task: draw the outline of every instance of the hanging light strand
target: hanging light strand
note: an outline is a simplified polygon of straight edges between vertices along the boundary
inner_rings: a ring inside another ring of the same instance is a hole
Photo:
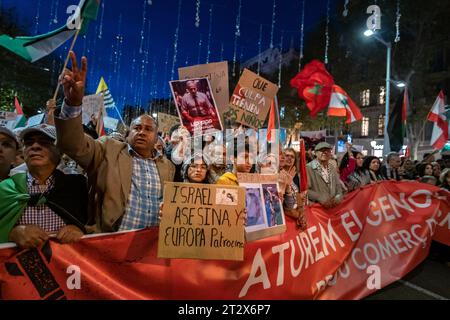
[[[221,46],[220,57],[220,61],[223,61],[224,55],[224,45],[222,41]]]
[[[237,47],[238,37],[240,37],[241,32],[240,28],[241,18],[242,0],[239,0],[238,15],[237,13],[236,21],[234,42],[233,61],[233,68],[232,72],[233,78],[236,74],[236,65],[237,51]]]
[[[144,35],[145,31],[146,15],[147,0],[144,0],[143,5],[143,9],[142,24],[140,36],[140,40],[139,53],[141,53],[141,55],[143,51]]]
[[[326,28],[325,35],[326,41],[325,48],[324,63],[327,64],[328,64],[328,58],[329,40],[329,31],[330,13],[330,0],[328,0],[327,3],[327,13]]]
[[[305,10],[305,0],[302,0],[302,12],[301,16],[300,35],[300,45],[299,62],[299,66],[298,71],[300,72],[302,64],[302,60],[304,55],[304,28]]]
[[[103,26],[104,10],[104,1],[102,1],[101,6],[102,9],[100,21],[100,27],[98,35],[99,40],[100,39],[102,39],[103,31]]]
[[[279,62],[278,79],[278,87],[281,87],[281,81],[282,71],[283,51],[283,42],[284,32],[282,31],[281,39],[280,44]]]
[[[195,22],[195,26],[198,28],[200,25],[200,2],[201,2],[200,0],[196,0],[196,9]]]
[[[54,14],[53,19],[53,23],[56,24],[58,23],[58,14],[59,0],[56,0],[55,3]]]
[[[170,80],[172,80],[174,76],[175,67],[176,61],[177,63],[178,44],[179,32],[180,24],[181,8],[182,4],[182,0],[179,0],[178,4],[178,8],[177,25],[174,38],[174,52],[172,64],[171,75]]]
[[[260,74],[261,60],[262,42],[262,35],[263,27],[261,23],[260,25],[259,35],[258,46],[258,59],[257,72],[258,76]]]
[[[202,47],[202,34],[199,34],[198,52],[198,55],[197,64],[200,64],[201,53]]]
[[[273,3],[272,21],[271,30],[270,48],[271,48],[272,50],[273,46],[274,31],[276,19],[276,0],[274,0]]]
[[[213,12],[213,5],[210,6],[209,14],[210,12],[209,21],[209,30],[208,35],[207,52],[206,62],[208,65],[209,61],[211,52],[210,50],[211,40],[212,30]]]
[[[350,0],[345,0],[343,14],[342,13],[343,17],[347,17],[348,15],[348,11],[349,13],[348,7]]]
[[[397,4],[396,21],[396,36],[394,42],[397,43],[400,41],[400,21],[401,17],[400,4],[400,0],[397,0]]]
[[[35,34],[37,35],[39,31],[39,26],[40,12],[40,8],[41,4],[40,0],[38,0],[37,5],[37,10],[35,18]]]

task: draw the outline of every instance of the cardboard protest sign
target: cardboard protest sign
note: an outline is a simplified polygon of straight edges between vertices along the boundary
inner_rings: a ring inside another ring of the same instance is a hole
[[[199,78],[194,79],[175,81],[170,81],[170,85],[177,110],[180,118],[180,122],[187,128],[191,135],[202,134],[209,130],[217,130],[222,131],[223,128],[214,97],[211,90],[211,86],[207,78]]]
[[[244,257],[244,224],[245,190],[241,187],[213,185],[165,182],[163,214],[159,228],[158,257],[163,258],[187,258],[202,259],[235,260],[242,261]]]
[[[0,111],[0,126],[9,127],[9,123],[10,125],[13,121],[15,124],[16,117],[16,113],[12,112],[2,111]]]
[[[180,123],[179,117],[174,116],[169,114],[158,112],[157,117],[158,127],[158,131],[165,133],[168,133],[172,127]]]
[[[91,120],[91,116],[93,115],[97,118],[100,110],[103,108],[103,96],[100,94],[94,94],[92,95],[85,96],[83,97],[82,112],[82,120],[83,124],[87,124]]]
[[[286,231],[286,224],[282,204],[278,194],[279,189],[278,184],[278,179],[277,175],[250,174],[244,173],[237,173],[238,177],[239,185],[246,188],[246,204],[247,212],[246,239],[248,242],[282,233]]]
[[[275,96],[278,90],[278,86],[252,72],[245,68],[234,91],[229,104],[229,120],[236,122],[255,129],[262,128],[270,108],[271,103]]]
[[[209,79],[211,85],[212,93],[216,102],[219,113],[223,122],[223,114],[228,110],[229,96],[228,62],[224,61],[222,62],[212,63],[181,68],[178,69],[179,79],[183,80],[186,79],[197,78],[201,78],[205,77]]]

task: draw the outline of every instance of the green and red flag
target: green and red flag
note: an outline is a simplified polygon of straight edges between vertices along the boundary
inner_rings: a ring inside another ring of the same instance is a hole
[[[406,88],[403,93],[399,97],[396,102],[395,106],[390,115],[387,128],[387,132],[390,144],[391,151],[400,152],[402,149],[404,141],[404,137],[406,136],[406,125],[407,111],[409,108],[409,101],[408,92]]]
[[[311,112],[311,117],[315,117],[317,114],[328,106],[330,101],[334,79],[327,71],[324,64],[316,59],[305,65],[303,70],[298,73],[290,82],[291,86],[297,89],[299,97],[305,101],[308,108]]]
[[[78,6],[79,10],[76,10],[74,14],[70,17],[65,25],[55,30],[45,34],[35,36],[17,37],[11,37],[7,35],[0,35],[0,45],[28,61],[34,62],[50,54],[77,33],[77,21],[81,22],[80,31],[80,36],[86,33],[89,22],[96,19],[98,11],[100,0],[81,0]]]
[[[18,128],[25,127],[27,120],[24,114],[23,115],[23,110],[21,105],[16,95],[15,97],[15,105],[16,121],[14,127],[14,128]]]

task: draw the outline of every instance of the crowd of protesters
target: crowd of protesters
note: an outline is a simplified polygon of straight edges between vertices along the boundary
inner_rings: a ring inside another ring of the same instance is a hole
[[[414,180],[435,185],[450,191],[450,159],[434,161],[432,155],[419,162],[400,157],[396,152],[386,155],[385,161],[373,156],[365,156],[347,143],[347,152],[338,159],[332,152],[332,146],[325,142],[320,142],[307,152],[308,163],[306,167],[308,182],[307,196],[300,189],[302,177],[298,168],[299,154],[293,148],[279,149],[278,154],[270,153],[260,155],[253,162],[250,145],[259,143],[247,138],[243,144],[236,143],[231,151],[224,145],[214,143],[214,137],[209,137],[201,148],[207,152],[191,154],[191,142],[188,138],[186,128],[179,126],[172,129],[168,139],[164,140],[159,136],[157,123],[151,116],[144,114],[133,120],[126,135],[116,133],[98,138],[83,126],[81,117],[87,67],[86,57],[82,59],[79,67],[74,53],[70,53],[72,69],[66,70],[60,80],[64,90],[64,99],[61,108],[55,110],[50,123],[34,126],[15,133],[0,126],[0,210],[0,242],[12,241],[24,248],[38,247],[52,235],[62,243],[76,242],[86,233],[114,232],[155,226],[159,224],[164,182],[169,181],[193,183],[235,185],[239,184],[238,178],[240,173],[276,174],[278,178],[279,196],[286,214],[296,218],[299,226],[305,227],[306,222],[301,210],[306,203],[319,203],[326,208],[332,208],[339,204],[347,193],[369,184],[384,180]]]

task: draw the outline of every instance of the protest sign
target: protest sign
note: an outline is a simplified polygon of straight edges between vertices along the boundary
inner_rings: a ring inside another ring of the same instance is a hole
[[[221,186],[217,185],[178,183],[166,182],[164,190],[164,205],[163,214],[159,228],[158,257],[165,258],[184,258],[230,260],[243,260],[244,244],[244,223],[245,193],[244,189],[234,186]]]
[[[317,204],[305,208],[309,228],[303,231],[296,228],[295,220],[287,218],[287,229],[286,233],[245,244],[244,261],[199,260],[195,259],[162,259],[157,257],[158,227],[153,227],[131,232],[91,235],[74,244],[59,244],[56,239],[50,239],[41,250],[20,250],[7,244],[0,251],[0,289],[2,299],[58,299],[65,298],[69,300],[142,299],[206,300],[267,299],[361,299],[402,278],[421,264],[428,255],[431,241],[436,240],[450,246],[450,193],[441,191],[438,187],[414,182],[383,181],[376,184],[371,184],[349,194],[342,203],[332,209],[325,209]],[[379,266],[382,274],[379,287],[368,286],[373,272],[368,272],[373,265]],[[70,290],[66,284],[73,283],[73,266],[80,267],[81,284],[78,290]]]
[[[180,80],[195,78],[203,78],[205,77],[209,79],[211,85],[212,93],[216,102],[219,113],[223,122],[223,114],[228,110],[229,96],[228,64],[226,61],[221,62],[199,65],[186,67],[178,69],[179,77]]]
[[[282,203],[278,195],[279,190],[278,183],[278,179],[277,175],[254,174],[246,173],[237,173],[239,185],[246,188],[246,204],[247,212],[246,239],[248,242],[282,233],[286,231],[286,226]]]
[[[272,100],[274,99],[279,87],[269,81],[246,69],[245,68],[234,91],[229,104],[228,120],[237,122],[255,129],[262,128],[270,108]]]
[[[179,117],[174,116],[169,114],[158,112],[157,117],[158,127],[158,131],[162,132],[163,133],[168,133],[172,127],[180,123]]]
[[[207,78],[199,78],[194,79],[175,81],[170,81],[170,85],[177,110],[180,118],[180,122],[187,128],[191,135],[204,133],[208,130],[217,130],[222,131],[223,128],[214,97],[211,91],[211,86]]]
[[[86,96],[83,97],[82,112],[82,120],[83,124],[88,124],[91,119],[92,115],[93,116],[97,118],[99,114],[99,112],[103,107],[103,96],[100,94],[95,94]]]
[[[106,129],[115,130],[116,130],[119,122],[119,120],[108,116],[104,116],[103,119],[104,126]]]
[[[2,111],[0,111],[0,126],[2,126],[10,128],[10,124],[14,122],[15,124],[16,117],[16,113],[12,112]]]

